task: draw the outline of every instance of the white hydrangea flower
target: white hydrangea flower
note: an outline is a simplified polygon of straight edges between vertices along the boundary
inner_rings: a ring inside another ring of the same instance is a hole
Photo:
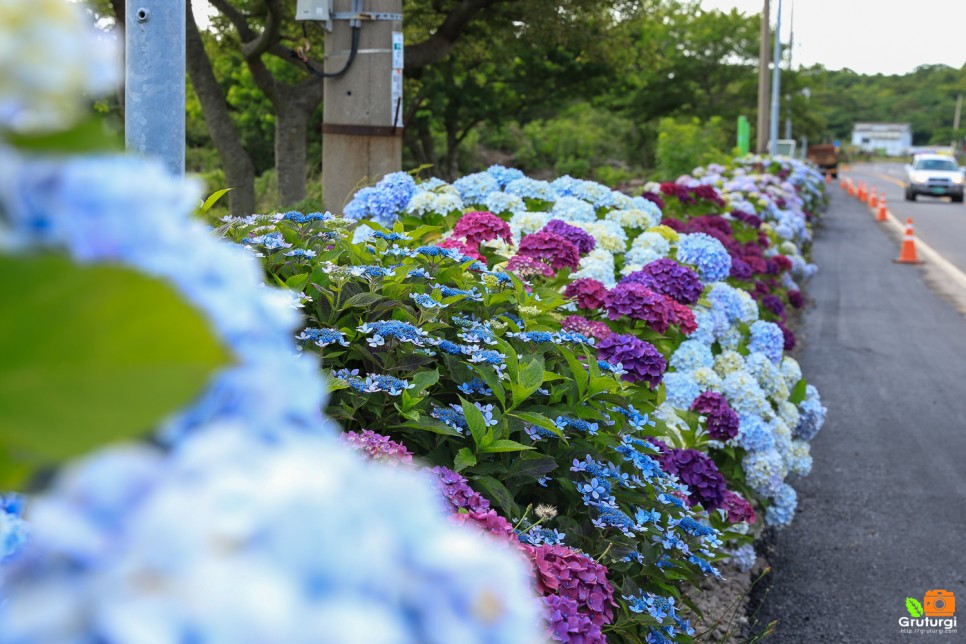
[[[608,288],[612,288],[616,285],[615,272],[615,261],[613,253],[604,249],[597,248],[581,259],[579,269],[571,274],[571,279],[586,278],[594,279],[601,282]]]
[[[35,0],[31,2],[14,2],[3,0],[0,4],[0,128],[26,132],[59,130],[71,125],[86,113],[90,97],[103,95],[115,88],[120,78],[119,58],[116,44],[109,35],[98,32],[80,4],[58,0]]]
[[[612,221],[603,220],[589,223],[575,222],[574,225],[586,231],[594,237],[598,247],[613,253],[624,253],[627,248],[627,235],[624,229],[618,224]]]
[[[509,224],[513,238],[515,243],[518,245],[522,236],[536,232],[541,229],[550,221],[551,217],[549,213],[543,212],[538,212],[522,211],[514,214],[510,219]]]
[[[654,226],[660,224],[660,214],[655,205],[654,212],[649,212],[642,209],[634,208],[618,210],[612,210],[605,215],[606,220],[615,222],[624,228],[641,229],[646,229]]]

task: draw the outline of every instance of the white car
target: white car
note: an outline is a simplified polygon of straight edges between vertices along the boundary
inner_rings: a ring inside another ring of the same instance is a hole
[[[922,154],[914,157],[913,162],[906,166],[907,180],[905,190],[905,200],[914,202],[918,195],[943,196],[949,196],[954,203],[962,203],[964,199],[964,186],[966,179],[963,172],[954,159],[948,156],[933,154]]]

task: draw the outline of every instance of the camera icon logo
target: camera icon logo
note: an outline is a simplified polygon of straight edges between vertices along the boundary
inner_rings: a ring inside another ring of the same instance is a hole
[[[952,617],[955,613],[955,596],[951,591],[936,589],[930,590],[925,593],[923,605],[924,615],[928,617]]]

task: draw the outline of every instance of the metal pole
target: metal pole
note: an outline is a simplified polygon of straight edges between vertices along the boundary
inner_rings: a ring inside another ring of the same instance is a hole
[[[777,156],[777,146],[779,114],[780,72],[781,48],[781,22],[782,0],[778,0],[777,15],[774,44],[772,85],[771,89],[772,95],[771,107],[770,138],[771,139],[769,152],[771,156]]]
[[[756,152],[763,155],[767,150],[767,134],[769,123],[769,77],[768,72],[769,66],[770,44],[770,0],[764,0],[761,23],[759,60],[758,111],[756,130]]]
[[[172,174],[183,175],[185,166],[185,128],[186,0],[126,0],[125,117],[125,138],[127,148],[161,160]]]
[[[962,111],[963,95],[959,94],[957,97],[956,107],[955,109],[953,129],[958,132],[960,127],[961,111]]]

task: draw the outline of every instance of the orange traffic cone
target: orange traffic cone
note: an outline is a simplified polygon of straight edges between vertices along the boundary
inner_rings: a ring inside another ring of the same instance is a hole
[[[863,203],[867,203],[868,197],[867,187],[864,182],[860,182],[859,187],[858,193],[858,197],[859,201]]]
[[[916,251],[915,242],[914,230],[912,218],[907,218],[905,230],[900,251],[900,257],[893,262],[900,263],[904,263],[915,264],[919,263],[918,256]]]
[[[870,194],[869,201],[869,205],[872,210],[876,209],[878,205],[878,200],[877,191],[875,187],[873,187]]]
[[[847,188],[847,181],[845,177],[843,176],[840,181],[840,185],[841,189],[846,190]]]
[[[876,217],[876,221],[882,222],[887,220],[887,206],[885,196],[880,201]]]
[[[826,183],[832,183],[832,175],[830,171],[825,172],[825,179]]]
[[[847,188],[847,192],[849,196],[855,196],[856,192],[854,183],[851,178],[850,180],[849,178]]]

